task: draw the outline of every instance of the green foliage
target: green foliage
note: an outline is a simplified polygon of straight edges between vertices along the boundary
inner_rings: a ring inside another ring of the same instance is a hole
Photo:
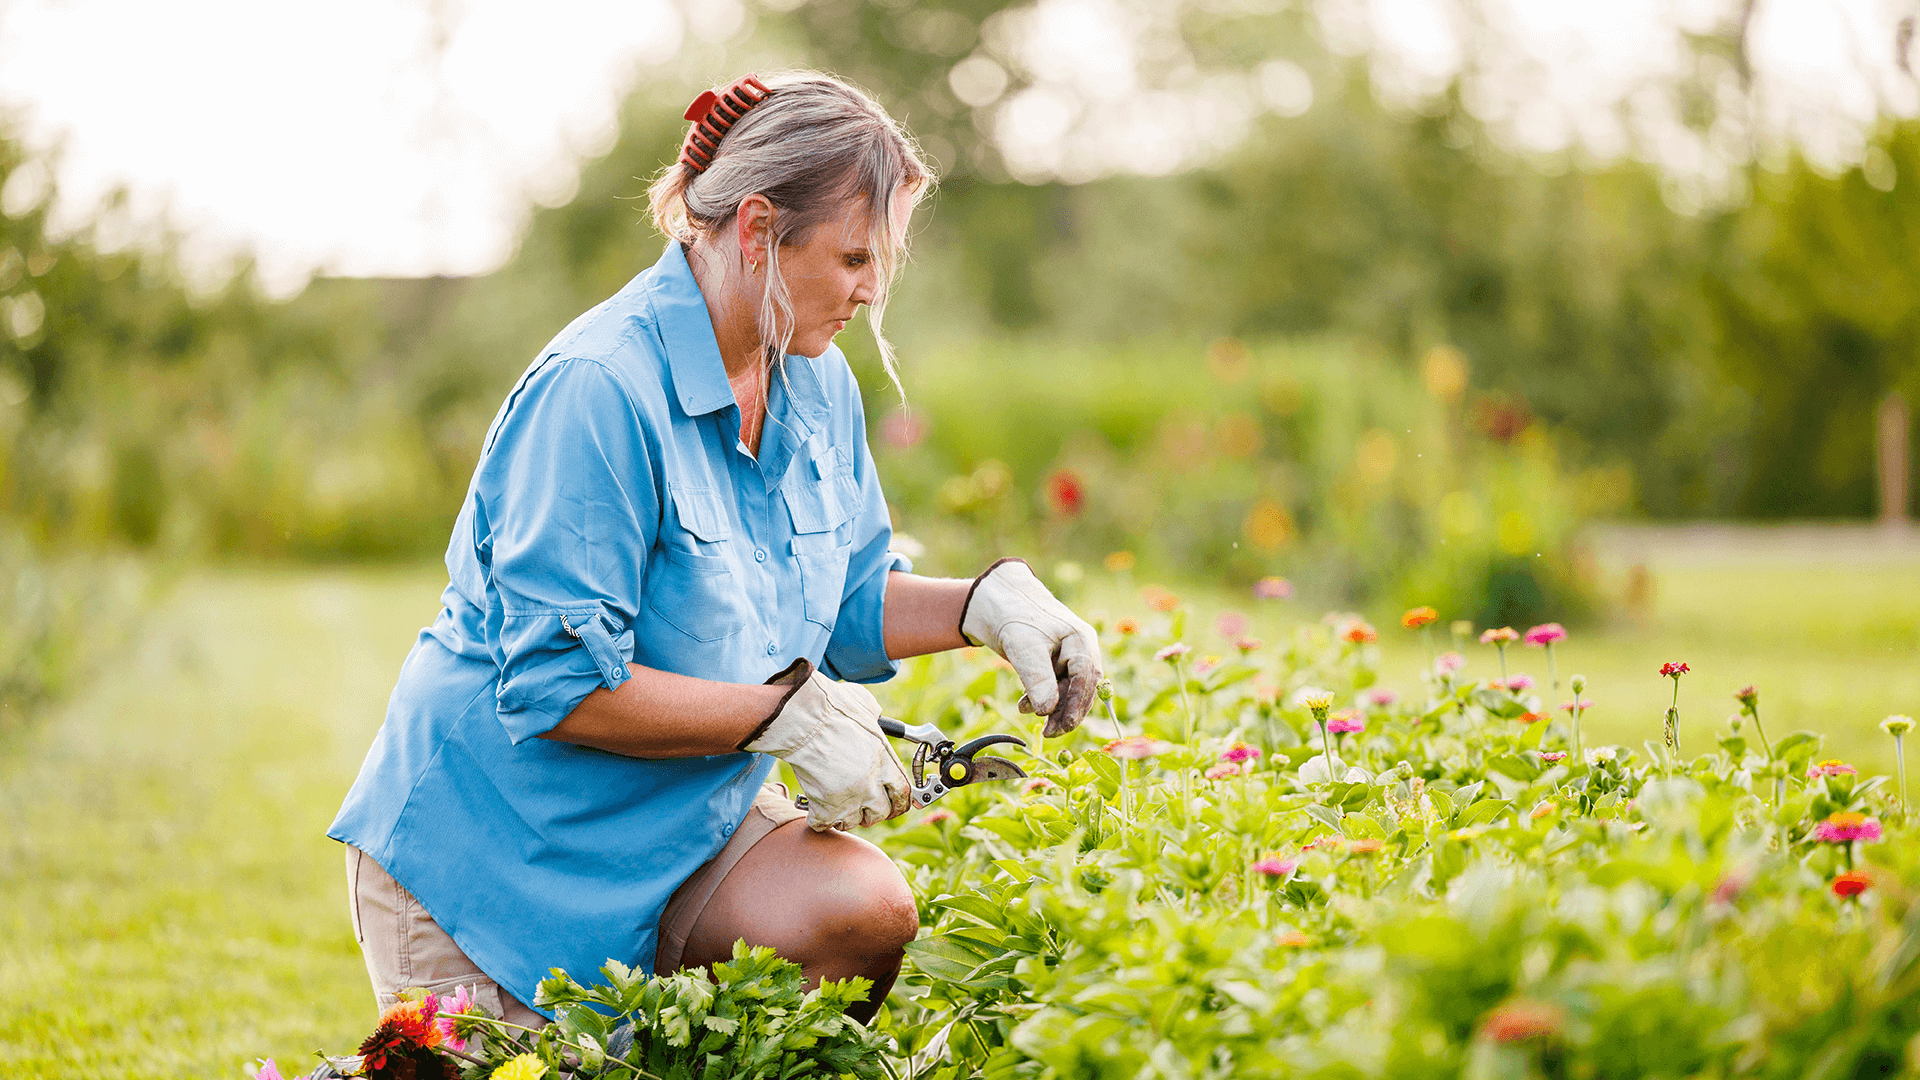
[[[1160,646],[1183,635],[1183,611],[1132,635],[1103,633],[1115,692],[1112,715],[1092,715],[1081,730],[1141,732],[1173,744],[1167,753],[1128,763],[1086,746],[1046,750],[1024,790],[961,789],[920,819],[895,823],[883,845],[910,876],[928,927],[882,1017],[913,1077],[1247,1077],[1859,1076],[1897,1072],[1920,1025],[1920,852],[1882,778],[1806,775],[1818,735],[1785,736],[1778,770],[1729,732],[1718,751],[1673,762],[1618,746],[1592,747],[1583,761],[1568,722],[1536,719],[1550,699],[1438,669],[1421,672],[1422,692],[1386,704],[1363,696],[1377,675],[1376,646],[1352,644],[1330,626],[1304,627],[1284,645],[1201,666],[1153,659]],[[981,683],[973,662],[923,661],[907,677],[917,719],[972,733],[1003,725],[1012,686]],[[1327,781],[1320,730],[1291,694],[1308,683],[1353,696],[1365,729],[1335,747],[1343,779]],[[1840,811],[1875,813],[1893,828],[1882,845],[1823,843],[1813,825]],[[1869,867],[1866,889],[1850,900],[1831,886],[1848,867]],[[1262,752],[1243,769],[1219,768],[1250,746]]]

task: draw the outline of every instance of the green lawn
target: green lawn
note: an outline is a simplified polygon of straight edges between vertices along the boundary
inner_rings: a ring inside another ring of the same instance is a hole
[[[345,914],[340,849],[322,835],[379,721],[396,670],[418,627],[434,613],[442,578],[436,566],[400,571],[207,571],[187,577],[140,625],[126,654],[0,756],[0,1077],[236,1077],[255,1054],[307,1069],[313,1049],[349,1050],[368,1029],[374,1009]],[[1588,741],[1656,739],[1670,686],[1654,670],[1669,658],[1693,665],[1681,695],[1687,749],[1705,752],[1739,685],[1758,682],[1771,735],[1803,727],[1828,732],[1830,752],[1876,769],[1891,768],[1891,747],[1874,725],[1890,711],[1920,713],[1920,558],[1701,559],[1685,553],[1646,559],[1656,581],[1652,606],[1608,628],[1577,630],[1563,651],[1562,674],[1587,673],[1596,702]],[[1320,614],[1291,602],[1259,605],[1227,590],[1185,586],[1196,613],[1190,636],[1200,653],[1227,650],[1210,625],[1223,609],[1255,615],[1257,633],[1275,641],[1287,622]],[[1383,684],[1411,691],[1421,647],[1382,612]],[[1087,583],[1085,609],[1142,615],[1138,597],[1106,580]],[[1468,651],[1477,675],[1495,671],[1493,650],[1475,645]],[[1545,677],[1539,652],[1516,648],[1516,667]],[[1622,567],[1605,564],[1611,588]]]

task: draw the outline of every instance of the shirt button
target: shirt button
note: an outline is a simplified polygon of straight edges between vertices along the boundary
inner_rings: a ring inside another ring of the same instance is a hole
[[[768,655],[774,655],[777,651],[777,643],[773,642],[769,642],[767,649]]]
[[[734,830],[734,826],[729,823],[722,826],[721,832],[723,837],[731,835]]]
[[[762,549],[756,549],[755,554],[755,558],[757,562],[764,562],[766,558],[766,552]]]

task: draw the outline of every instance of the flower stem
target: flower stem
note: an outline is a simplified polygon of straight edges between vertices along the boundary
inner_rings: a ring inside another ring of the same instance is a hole
[[[1774,756],[1769,741],[1765,735],[1758,712],[1757,698],[1750,708],[1749,713],[1753,719],[1756,731],[1760,738],[1768,761],[1774,761]]]
[[[1316,713],[1316,718],[1323,736],[1323,747],[1329,781],[1330,785],[1334,778],[1334,758],[1330,738],[1325,720]]]
[[[490,1017],[466,1014],[465,1018],[504,1028],[509,1028],[537,1035],[542,1034],[541,1029],[536,1029]],[[612,1055],[605,1055],[606,1062],[618,1065],[647,1080],[662,1080],[658,1077]],[[584,1047],[555,1035],[553,1040],[560,1045],[573,1050],[584,1056],[587,1052]],[[450,1016],[457,1014],[439,1014]]]
[[[1896,763],[1899,776],[1899,785],[1902,813],[1905,817],[1909,811],[1906,769],[1904,765],[1903,742],[1903,735],[1896,734],[1894,738],[1896,746]]]
[[[1545,644],[1549,667],[1550,679],[1553,695],[1557,696],[1558,688],[1558,682],[1553,643],[1550,641]],[[1549,699],[1549,708],[1551,703],[1551,699]]]
[[[1186,752],[1186,762],[1182,770],[1182,797],[1181,818],[1183,830],[1190,827],[1192,774],[1194,769],[1193,762],[1193,714],[1180,657],[1175,657],[1173,665],[1183,702],[1183,742]]]
[[[1501,679],[1503,684],[1509,679],[1508,672],[1505,656],[1505,642],[1497,642],[1496,644],[1499,656],[1499,660],[1501,668]]]

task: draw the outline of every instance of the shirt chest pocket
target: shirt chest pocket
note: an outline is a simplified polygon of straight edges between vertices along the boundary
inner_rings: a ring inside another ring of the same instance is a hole
[[[651,557],[644,586],[648,604],[656,616],[697,641],[712,642],[736,635],[749,624],[752,612],[741,580],[734,570],[731,521],[721,494],[713,488],[669,481],[666,519]]]
[[[782,489],[794,532],[790,550],[799,567],[804,618],[829,630],[833,629],[841,605],[852,548],[853,529],[848,523],[860,508],[860,492],[844,447],[821,447],[800,476]]]

